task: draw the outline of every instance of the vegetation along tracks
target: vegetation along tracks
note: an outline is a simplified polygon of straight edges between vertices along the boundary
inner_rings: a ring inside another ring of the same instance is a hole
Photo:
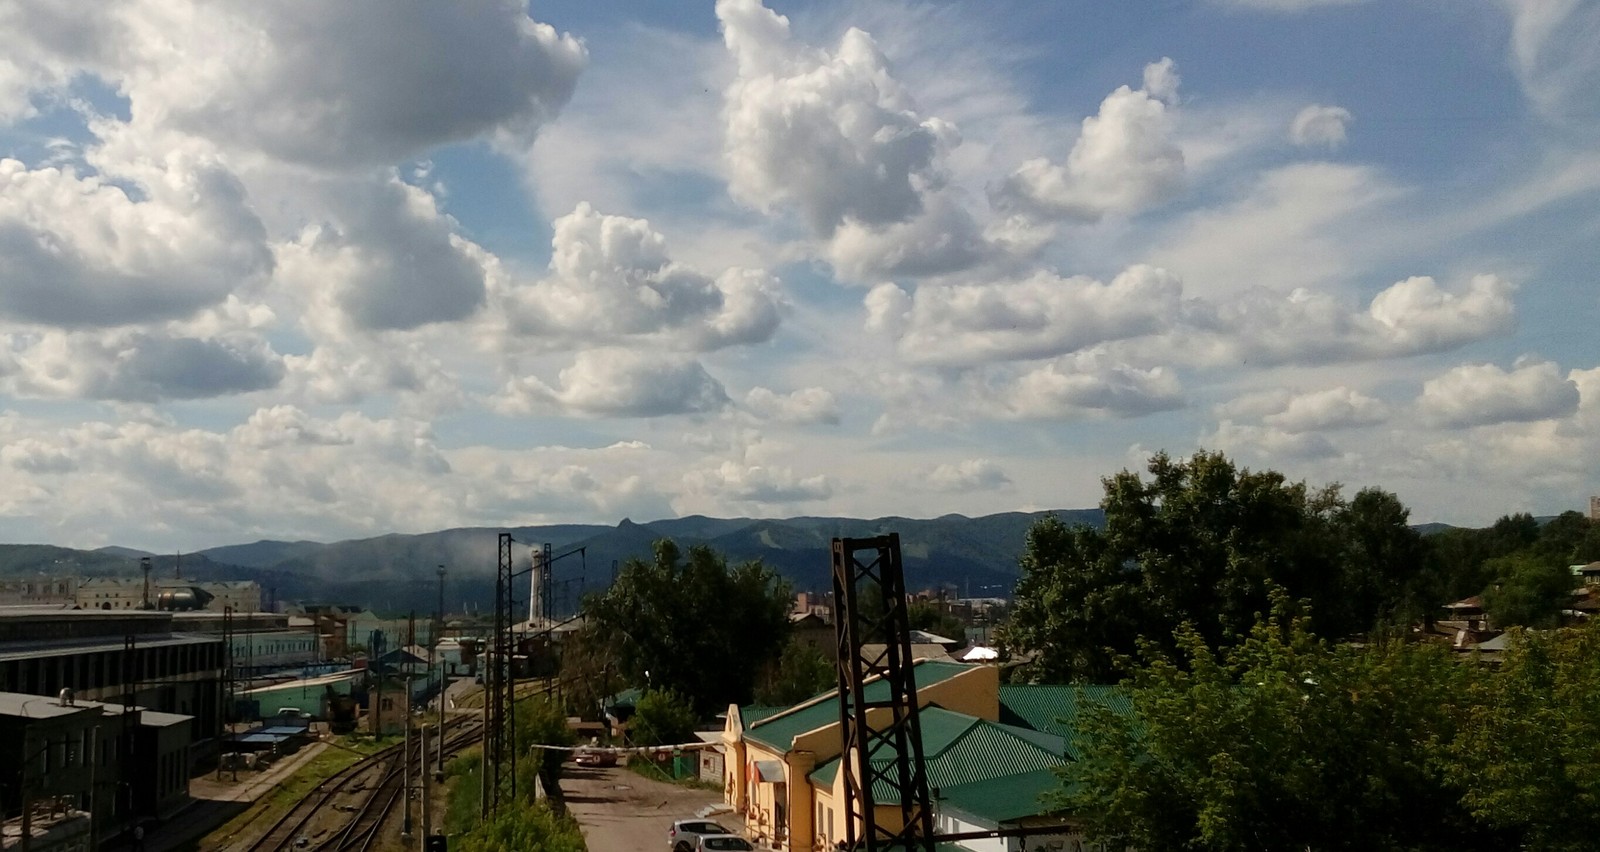
[[[248,852],[284,852],[312,847],[312,842],[301,843],[300,839],[313,832],[325,835],[325,839],[315,845],[316,852],[368,852],[396,804],[405,793],[405,756],[400,743],[377,752],[325,779],[278,819],[272,826],[248,847],[241,847]],[[482,735],[477,719],[447,722],[446,754],[451,754],[477,741]],[[343,826],[327,832],[326,813],[340,807],[333,803],[337,795],[357,793],[370,790]],[[418,738],[412,742],[413,769],[419,773],[425,771],[427,757],[420,754],[421,742]]]

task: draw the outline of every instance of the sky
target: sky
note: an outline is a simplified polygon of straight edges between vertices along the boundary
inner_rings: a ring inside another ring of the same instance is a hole
[[[1206,448],[1301,481],[1394,491],[1420,521],[1483,526],[1506,512],[1583,510],[1600,485],[1600,4],[1579,0],[1221,0],[920,2],[376,0],[119,0],[87,10],[55,0],[0,0],[0,541],[185,550],[262,538],[332,540],[448,528],[678,517],[929,516],[1095,506],[1104,475]]]

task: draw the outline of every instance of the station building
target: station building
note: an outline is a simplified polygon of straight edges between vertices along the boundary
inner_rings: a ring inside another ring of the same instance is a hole
[[[1090,703],[1129,713],[1126,696],[1115,687],[1001,684],[997,667],[918,659],[914,667],[923,751],[938,834],[1016,830],[1031,835],[969,840],[947,847],[960,852],[1019,852],[1023,849],[1100,849],[1079,835],[1070,815],[1060,813],[1042,796],[1060,785],[1056,771],[1078,757],[1076,721]],[[846,837],[852,822],[858,838],[865,828],[861,813],[847,810],[841,761],[855,756],[844,754],[837,691],[828,691],[791,707],[730,706],[721,736],[724,802],[744,818],[747,833],[770,849],[793,851],[831,848]],[[874,813],[878,824],[898,829],[903,816],[898,802],[879,801]],[[889,685],[876,677],[863,684],[869,702],[887,699]],[[873,755],[874,764],[895,758],[890,748]]]

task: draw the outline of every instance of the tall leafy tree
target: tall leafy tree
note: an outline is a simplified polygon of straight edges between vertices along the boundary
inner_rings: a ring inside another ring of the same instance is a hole
[[[689,702],[671,690],[652,690],[645,692],[638,702],[634,713],[629,722],[628,734],[631,742],[639,746],[651,746],[680,744],[692,739],[696,718],[695,711]]]
[[[1416,579],[1427,553],[1407,524],[1407,511],[1392,494],[1365,490],[1347,505],[1336,486],[1316,489],[1288,481],[1280,472],[1241,469],[1220,453],[1201,452],[1184,461],[1159,453],[1148,462],[1149,480],[1126,470],[1104,480],[1104,529],[1071,528],[1049,517],[1032,528],[1028,537],[1007,641],[1035,654],[1032,675],[1049,680],[1115,678],[1115,658],[1133,653],[1140,638],[1171,652],[1176,627],[1187,622],[1208,647],[1223,647],[1241,639],[1268,604],[1267,589],[1273,583],[1312,603],[1312,627],[1321,636],[1342,636],[1435,603]]]
[[[763,679],[755,694],[756,703],[769,706],[788,706],[801,702],[836,686],[837,676],[834,664],[821,650],[812,644],[791,638],[777,662]]]
[[[1477,826],[1461,803],[1456,770],[1443,746],[1453,738],[1457,722],[1453,706],[1474,671],[1458,664],[1442,649],[1391,642],[1361,647],[1319,641],[1279,593],[1273,615],[1255,626],[1241,643],[1217,653],[1195,629],[1185,626],[1178,633],[1179,658],[1170,657],[1146,642],[1147,661],[1130,684],[1132,713],[1091,708],[1080,725],[1081,758],[1065,768],[1058,804],[1082,821],[1089,836],[1145,849],[1240,852],[1248,850],[1425,850],[1500,849],[1504,841]]]
[[[622,677],[637,686],[673,690],[687,698],[702,717],[726,708],[728,704],[749,702],[761,671],[780,654],[788,635],[792,597],[790,585],[758,560],[730,566],[723,555],[704,545],[684,551],[667,539],[656,542],[652,560],[628,559],[614,583],[603,593],[589,597],[583,605],[591,638],[608,644]]]
[[[1484,608],[1497,626],[1554,627],[1559,625],[1561,608],[1570,603],[1573,591],[1580,581],[1574,577],[1564,560],[1554,561],[1538,556],[1531,550],[1488,561],[1487,565],[1496,572],[1496,580],[1484,593]]]
[[[1498,674],[1479,683],[1473,713],[1453,746],[1468,788],[1464,799],[1473,812],[1490,824],[1521,835],[1524,843],[1506,848],[1523,848],[1543,852],[1563,852],[1593,849],[1600,834],[1600,628],[1592,624],[1583,628],[1541,632],[1514,630]]]

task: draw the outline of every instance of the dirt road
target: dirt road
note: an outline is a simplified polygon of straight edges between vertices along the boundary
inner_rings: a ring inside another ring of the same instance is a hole
[[[564,770],[561,784],[569,808],[581,826],[590,852],[667,852],[666,837],[673,820],[693,817],[696,809],[721,800],[716,791],[691,789],[645,778],[624,768],[585,768],[569,765]]]

